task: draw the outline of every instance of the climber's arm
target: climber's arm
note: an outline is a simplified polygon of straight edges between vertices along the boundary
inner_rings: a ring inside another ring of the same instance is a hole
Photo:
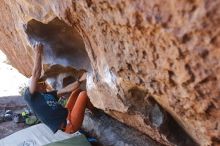
[[[78,89],[82,81],[83,82],[86,78],[86,73],[84,73],[79,80],[76,81],[71,84],[68,85],[62,89],[61,89],[57,92],[57,96],[59,97],[62,96],[67,93],[73,92],[73,91]]]
[[[65,87],[57,91],[57,95],[58,97],[62,96],[67,93],[69,93],[79,88],[80,84],[77,80],[76,82],[73,83],[68,85]]]
[[[35,56],[34,63],[34,67],[32,71],[31,83],[30,84],[29,89],[31,94],[33,94],[36,90],[37,83],[41,75],[42,67],[42,59],[43,49],[43,45],[39,43],[35,45],[34,46]]]

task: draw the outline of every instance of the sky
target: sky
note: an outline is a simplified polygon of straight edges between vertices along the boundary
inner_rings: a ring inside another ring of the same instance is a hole
[[[28,82],[28,78],[27,78],[20,73],[14,68],[11,65],[7,64],[7,58],[5,54],[1,51],[0,52],[0,86],[0,97],[8,96],[19,95],[20,88],[26,86]]]

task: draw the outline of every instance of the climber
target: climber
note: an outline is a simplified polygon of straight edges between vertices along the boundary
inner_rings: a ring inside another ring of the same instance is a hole
[[[38,42],[34,47],[35,55],[34,66],[32,74],[31,81],[29,87],[25,90],[24,97],[28,105],[40,120],[45,124],[55,133],[59,129],[68,133],[73,133],[79,130],[82,124],[86,107],[92,111],[94,108],[89,99],[87,95],[86,91],[82,91],[79,87],[80,83],[86,79],[86,74],[84,73],[81,78],[77,81],[73,83],[58,91],[54,91],[48,92],[46,90],[47,85],[46,84],[45,79],[43,79],[41,75],[42,67],[43,45]],[[65,108],[58,103],[58,97],[66,93],[71,93],[66,105]]]

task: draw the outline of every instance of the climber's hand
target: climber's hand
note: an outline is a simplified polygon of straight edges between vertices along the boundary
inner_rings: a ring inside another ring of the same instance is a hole
[[[84,81],[85,79],[86,81],[87,73],[86,72],[84,73],[83,74],[80,78],[79,81],[80,83]]]
[[[39,42],[38,42],[33,45],[35,53],[41,55],[43,52],[43,44]]]

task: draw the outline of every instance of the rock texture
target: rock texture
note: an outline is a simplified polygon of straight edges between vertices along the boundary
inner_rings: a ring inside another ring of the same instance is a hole
[[[88,112],[86,112],[86,115],[83,124],[83,129],[89,134],[96,137],[99,142],[100,143],[104,146],[161,146],[161,144],[154,141],[133,128],[127,127],[127,126],[108,116],[103,113],[99,113],[99,116],[97,117],[93,115],[92,115]]]
[[[13,17],[13,14],[9,6],[3,1],[2,0],[0,4],[1,10],[0,17],[1,21],[0,26],[0,43],[1,49],[7,56],[7,57],[13,66],[19,70],[22,73],[27,76],[30,76],[31,71],[33,62],[32,56],[32,52],[30,51],[27,50],[31,48],[29,47],[24,43],[22,41],[22,34],[20,33],[19,32],[20,27],[17,27],[15,26],[19,24],[19,22],[14,23],[14,19],[17,20],[16,17]]]
[[[163,132],[165,127],[165,131],[173,129],[168,126],[172,116],[199,145],[218,145],[220,134],[220,65],[220,34],[220,1],[216,0],[179,0],[166,1],[158,0],[141,0],[137,1],[131,0],[98,1],[90,0],[83,0],[79,1],[69,0],[64,1],[52,0],[39,1],[35,0],[16,1],[12,0],[1,0],[0,27],[1,49],[5,52],[12,64],[28,77],[31,73],[33,50],[28,46],[35,41],[45,42],[46,50],[44,63],[52,65],[57,64],[74,67],[76,69],[86,69],[89,73],[87,79],[87,89],[91,100],[95,106],[102,109],[115,118],[143,132],[162,144],[169,145],[176,144],[176,139],[181,140],[174,135],[169,138],[169,134]]]

